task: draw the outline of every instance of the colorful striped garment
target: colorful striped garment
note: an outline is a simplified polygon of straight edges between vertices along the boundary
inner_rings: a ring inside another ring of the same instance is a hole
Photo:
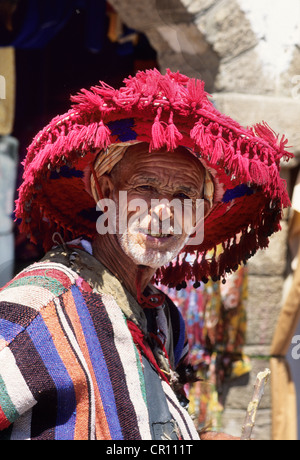
[[[144,312],[116,278],[91,255],[79,248],[54,249],[41,261],[25,269],[0,291],[0,439],[84,440],[93,439],[112,440],[199,439],[193,423],[186,411],[179,403],[169,383],[159,375],[141,348],[136,345],[131,331],[136,327],[143,339],[151,322]],[[155,310],[155,324],[158,325],[171,361],[176,367],[185,353],[185,343],[181,317],[176,307],[168,301],[168,305]]]

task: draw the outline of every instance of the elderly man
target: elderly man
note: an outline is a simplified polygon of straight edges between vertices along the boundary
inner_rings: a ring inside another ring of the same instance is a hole
[[[21,228],[34,241],[42,239],[47,252],[43,260],[30,266],[14,278],[0,293],[0,426],[3,438],[14,439],[191,440],[200,438],[186,410],[183,386],[190,376],[183,319],[171,300],[154,286],[157,282],[184,290],[187,280],[193,280],[195,289],[209,278],[226,281],[226,275],[254,254],[258,248],[267,246],[269,236],[280,228],[281,209],[290,203],[278,170],[280,159],[286,154],[284,139],[279,140],[265,123],[247,131],[232,120],[216,111],[204,92],[203,83],[169,71],[164,76],[155,69],[128,79],[119,91],[102,83],[73,97],[74,105],[67,114],[57,117],[33,139],[24,164],[24,181],[19,191],[16,212]],[[226,439],[225,435],[202,433],[201,439]],[[207,253],[222,243],[223,253],[207,257]],[[187,254],[192,255],[193,264],[187,260]]]

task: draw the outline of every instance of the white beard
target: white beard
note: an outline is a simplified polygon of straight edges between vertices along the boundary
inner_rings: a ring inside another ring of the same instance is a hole
[[[130,219],[120,235],[119,230],[119,219],[124,219],[125,207],[122,206],[120,216],[119,202],[115,200],[116,204],[117,234],[117,238],[120,245],[125,254],[137,265],[142,265],[157,269],[168,264],[176,257],[189,240],[189,236],[183,239],[181,234],[170,238],[169,248],[165,243],[162,248],[147,246],[147,242],[145,242],[145,233],[147,233],[149,225],[149,218],[148,214],[136,213],[135,217]],[[170,227],[164,231],[169,234],[172,234],[172,228]]]
[[[161,251],[159,249],[147,248],[143,247],[136,239],[134,234],[131,234],[128,230],[123,234],[118,236],[118,240],[121,247],[125,254],[131,258],[135,264],[147,266],[156,269],[166,265],[174,259],[185,245],[185,240],[180,246],[176,245],[173,249]]]
[[[188,235],[185,239],[177,238],[170,243],[170,247],[166,247],[165,244],[161,251],[160,248],[146,247],[145,240],[145,236],[142,230],[148,227],[148,223],[141,222],[137,219],[131,223],[130,227],[127,227],[125,231],[121,234],[118,233],[117,237],[120,245],[125,254],[137,265],[142,265],[157,269],[168,264],[174,259],[186,244],[189,238]],[[117,227],[118,229],[118,222]]]

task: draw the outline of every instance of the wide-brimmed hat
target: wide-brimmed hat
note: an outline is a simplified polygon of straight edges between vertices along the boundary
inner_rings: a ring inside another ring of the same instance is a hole
[[[204,241],[196,246],[188,245],[175,261],[157,271],[155,280],[170,286],[183,286],[187,280],[205,281],[210,277],[215,280],[236,269],[240,263],[247,261],[260,248],[267,248],[271,234],[279,230],[283,208],[290,205],[285,182],[280,177],[280,161],[293,157],[286,149],[287,140],[276,135],[265,122],[246,129],[216,109],[205,91],[203,82],[168,70],[164,76],[155,69],[137,73],[136,77],[128,77],[120,89],[115,89],[102,82],[88,90],[84,89],[71,98],[73,105],[67,113],[56,117],[42,130],[37,134],[29,148],[24,164],[23,180],[16,205],[16,217],[20,222],[20,230],[28,234],[33,242],[43,241],[44,249],[48,250],[53,244],[53,234],[59,231],[65,241],[83,236],[92,239],[97,235],[96,221],[100,214],[96,210],[95,201],[87,189],[86,175],[99,153],[107,150],[112,144],[146,142],[151,150],[172,151],[181,145],[194,154],[210,172],[216,185],[217,193],[214,198],[214,205],[204,224]]]

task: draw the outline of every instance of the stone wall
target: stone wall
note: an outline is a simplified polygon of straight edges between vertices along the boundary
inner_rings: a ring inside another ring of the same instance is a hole
[[[224,403],[225,409],[223,417],[223,427],[225,431],[237,436],[240,434],[240,428],[245,416],[247,406],[252,396],[255,380],[257,373],[269,366],[270,345],[282,305],[282,299],[287,256],[287,246],[286,242],[287,228],[287,221],[282,221],[282,232],[273,235],[268,249],[257,253],[249,262],[248,266],[249,272],[249,298],[247,304],[247,342],[244,350],[246,355],[251,357],[252,370],[249,380],[244,377],[225,385],[224,394]],[[270,385],[267,385],[257,417],[257,423],[254,430],[253,438],[260,440],[270,440],[272,427],[271,420],[271,412],[272,408],[270,390]]]
[[[109,0],[127,25],[146,34],[158,57],[158,61],[161,69],[169,68],[204,80],[208,91],[212,93],[218,109],[246,126],[265,120],[276,131],[287,135],[296,157],[282,173],[292,191],[292,178],[299,163],[300,153],[300,132],[298,128],[300,119],[300,0],[200,0]],[[248,333],[246,351],[252,358],[253,370],[249,379],[243,378],[225,387],[223,396],[226,403],[223,424],[224,430],[239,436],[247,405],[251,397],[256,374],[267,366],[273,333],[282,304],[282,294],[287,262],[287,223],[288,213],[285,212],[282,232],[273,236],[269,248],[258,253],[249,263]],[[271,405],[270,388],[268,387],[261,406],[254,435],[256,439],[271,439]]]

